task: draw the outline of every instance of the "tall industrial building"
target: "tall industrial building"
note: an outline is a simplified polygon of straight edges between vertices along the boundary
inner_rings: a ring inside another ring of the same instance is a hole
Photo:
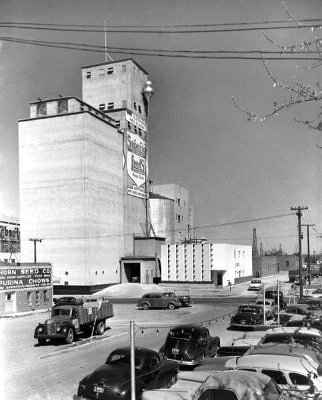
[[[84,286],[97,288],[120,282],[120,257],[134,255],[134,236],[145,235],[149,225],[147,201],[148,156],[147,141],[148,129],[147,118],[149,102],[153,91],[147,72],[131,59],[82,67],[82,100],[75,97],[62,97],[30,103],[30,118],[19,121],[20,220],[21,236],[21,259],[25,262],[34,260],[34,244],[36,243],[37,262],[52,262],[54,281],[63,285]]]

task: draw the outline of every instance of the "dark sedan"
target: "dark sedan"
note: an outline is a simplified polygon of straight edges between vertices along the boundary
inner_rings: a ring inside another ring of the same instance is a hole
[[[236,326],[253,325],[263,324],[264,322],[264,316],[263,309],[262,305],[252,304],[250,304],[240,305],[235,315],[231,317],[231,322],[230,326],[232,327]]]
[[[82,400],[86,399],[105,400],[120,399],[127,400],[131,399],[131,367],[130,347],[125,347],[114,350],[107,359],[106,363],[84,378],[80,381],[77,395],[74,395],[74,400]],[[162,354],[150,349],[137,347],[135,350],[135,376],[136,398],[141,399],[143,389],[150,389],[165,388],[170,386],[176,382],[179,365],[176,361],[170,361]]]
[[[205,357],[211,357],[215,356],[220,345],[220,340],[219,336],[211,337],[208,328],[190,324],[192,325],[180,325],[171,329],[164,344],[161,349],[161,352],[170,360],[175,360],[181,365],[194,366],[200,364]]]

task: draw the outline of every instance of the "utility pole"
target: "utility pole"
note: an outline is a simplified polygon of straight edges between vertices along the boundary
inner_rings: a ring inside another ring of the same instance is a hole
[[[301,224],[302,210],[307,210],[308,208],[307,206],[303,207],[300,206],[296,207],[291,207],[291,211],[297,211],[296,214],[298,218],[298,226],[299,246],[299,275],[300,295],[300,299],[304,298],[303,297],[303,289],[302,270],[302,247],[301,249],[302,239]]]
[[[37,261],[37,259],[36,246],[37,242],[41,243],[43,239],[37,238],[30,238],[29,241],[33,241],[34,243],[34,263],[38,262]]]
[[[311,226],[315,226],[315,224],[305,224],[302,226],[306,226],[307,228],[307,246],[308,256],[307,269],[308,275],[309,285],[311,285],[311,274],[310,257],[310,248],[309,231],[309,227]]]

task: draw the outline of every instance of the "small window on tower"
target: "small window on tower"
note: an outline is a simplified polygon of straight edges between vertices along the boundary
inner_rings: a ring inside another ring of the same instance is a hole
[[[137,105],[135,101],[133,105],[133,106],[136,111],[137,109]]]
[[[137,133],[137,128],[138,127],[134,126],[134,132]]]
[[[139,113],[142,113],[142,110],[140,105],[138,105],[138,109]]]
[[[108,75],[113,74],[114,70],[114,68],[113,67],[109,67],[107,70],[107,74],[110,74]]]
[[[128,124],[128,129],[131,129],[131,125],[129,121]]]
[[[108,103],[107,109],[109,110],[114,109],[114,102],[109,102],[111,103]]]
[[[86,76],[87,79],[91,79],[91,71],[87,71]]]
[[[105,104],[103,103],[99,105],[99,110],[101,111],[105,110]]]
[[[126,72],[126,65],[122,65],[122,72]]]
[[[37,116],[46,116],[47,114],[47,103],[38,103],[37,106]]]

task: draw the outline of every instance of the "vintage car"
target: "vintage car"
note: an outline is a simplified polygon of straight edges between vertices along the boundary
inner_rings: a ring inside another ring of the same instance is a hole
[[[274,299],[265,298],[265,308],[266,318],[268,317],[269,319],[274,317],[274,314],[277,313],[277,306]],[[264,302],[264,298],[260,298],[256,300],[256,304],[263,306]]]
[[[322,342],[322,337],[321,332],[317,329],[313,328],[301,327],[278,327],[267,330],[264,336],[260,340],[257,344],[272,343],[290,343],[294,342],[309,345],[316,348],[320,350]]]
[[[284,310],[280,313],[279,318],[280,316],[280,323],[283,324],[289,320],[295,315],[301,315],[309,317],[314,315],[318,316],[322,315],[322,312],[319,307],[313,304],[291,304],[287,306],[286,306]]]
[[[206,327],[202,327],[198,325],[180,325],[171,329],[168,334],[165,342],[160,351],[170,360],[175,360],[181,365],[193,366],[198,365],[202,362],[205,357],[211,357],[215,356],[220,345],[220,339],[218,336],[212,337]]]
[[[248,287],[248,290],[252,290],[257,291],[261,290],[263,286],[262,281],[259,279],[252,279]]]
[[[179,373],[178,381],[172,388],[163,390],[145,391],[141,400],[186,400],[190,399],[195,400],[285,400],[290,398],[284,395],[274,380],[264,374],[245,371],[212,371],[188,372],[184,371]]]
[[[165,294],[169,294],[171,296],[177,296],[181,304],[181,307],[188,307],[192,305],[192,301],[190,295],[181,293],[173,292],[165,292]]]
[[[280,309],[284,309],[287,305],[285,298],[284,300],[284,295],[282,291],[279,291],[279,297],[277,294],[277,290],[273,288],[269,288],[265,290],[265,299],[271,299],[275,300],[276,307],[277,306],[279,301],[279,307]],[[264,297],[264,291],[262,290],[259,295],[258,299]]]
[[[138,302],[137,307],[146,310],[153,308],[167,308],[172,310],[181,306],[181,303],[179,299],[175,294],[167,292],[153,292],[144,294]]]
[[[256,304],[244,304],[240,305],[235,315],[232,316],[231,319],[230,327],[235,327],[249,325],[258,325],[264,323],[264,319],[263,306]]]
[[[131,400],[131,351],[130,347],[126,347],[117,349],[110,353],[105,364],[96,369],[96,370],[82,379],[79,384],[77,394],[72,398],[75,400],[92,399],[98,399],[103,400],[120,398],[126,400]],[[135,376],[136,398],[141,399],[143,389],[167,388],[176,382],[179,366],[177,362],[167,360],[165,356],[151,349],[135,347]]]
[[[290,320],[285,323],[284,324],[285,327],[311,327],[319,330],[322,331],[322,318],[320,317],[311,316],[299,315],[294,315]]]
[[[265,354],[251,354],[233,358],[227,361],[225,365],[227,369],[244,370],[258,372],[265,374],[272,378],[279,386],[281,390],[286,391],[290,399],[311,398],[321,399],[322,393],[322,377],[319,370],[319,363],[315,362],[304,357],[300,357],[287,355]],[[306,397],[307,393],[313,397]]]
[[[259,354],[266,355],[266,354],[287,355],[295,357],[303,357],[316,363],[320,363],[319,370],[322,370],[321,365],[322,360],[322,356],[317,349],[306,344],[306,345],[298,343],[263,343],[249,348],[243,355]]]

